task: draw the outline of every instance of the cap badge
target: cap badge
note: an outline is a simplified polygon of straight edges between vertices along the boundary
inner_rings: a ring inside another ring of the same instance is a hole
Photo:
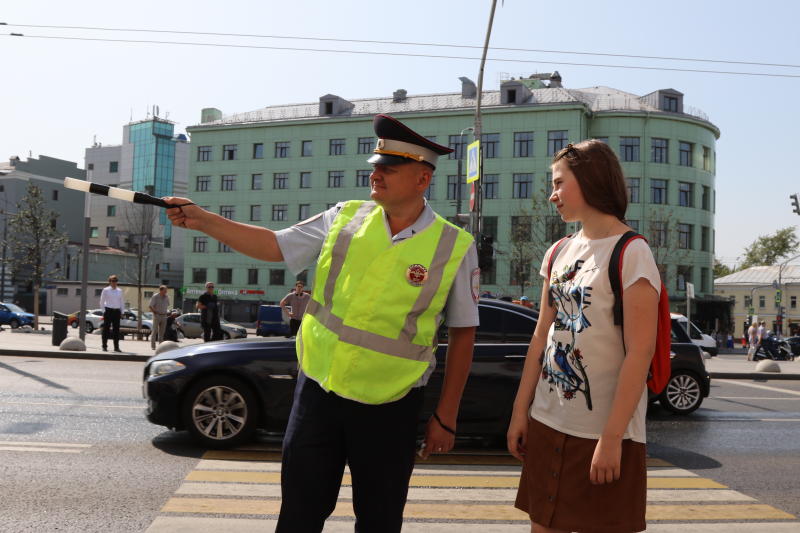
[[[406,276],[407,280],[412,286],[419,287],[423,285],[427,281],[428,277],[428,271],[423,265],[417,264],[413,264],[408,267],[406,272]]]
[[[377,150],[381,150],[384,149],[385,141],[384,139],[380,138],[377,140],[377,144],[376,148]]]

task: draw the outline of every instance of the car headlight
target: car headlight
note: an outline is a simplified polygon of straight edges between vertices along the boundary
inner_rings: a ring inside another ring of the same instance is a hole
[[[149,373],[150,376],[160,376],[182,370],[186,367],[184,364],[175,360],[161,360],[153,362],[150,366]]]

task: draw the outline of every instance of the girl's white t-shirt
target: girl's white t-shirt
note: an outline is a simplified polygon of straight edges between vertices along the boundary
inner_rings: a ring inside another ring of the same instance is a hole
[[[531,417],[561,432],[578,437],[599,439],[609,417],[624,356],[622,328],[613,324],[613,297],[608,272],[610,257],[621,234],[599,239],[586,239],[581,231],[565,241],[554,263],[549,281],[550,291],[557,309],[556,318],[549,331],[542,367],[530,412]],[[650,248],[643,239],[637,239],[627,245],[622,262],[622,291],[643,277],[660,293],[661,279]],[[646,387],[623,437],[639,442],[646,442],[645,422],[647,391]],[[554,245],[545,254],[540,273],[544,278],[548,278],[548,261]]]

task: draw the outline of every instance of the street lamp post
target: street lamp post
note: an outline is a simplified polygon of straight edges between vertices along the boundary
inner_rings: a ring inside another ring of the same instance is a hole
[[[474,131],[474,127],[467,127],[462,129],[459,136],[459,145],[460,153],[457,159],[457,173],[456,196],[456,218],[462,211],[462,164],[464,153],[463,137],[465,132],[470,131],[470,132]]]

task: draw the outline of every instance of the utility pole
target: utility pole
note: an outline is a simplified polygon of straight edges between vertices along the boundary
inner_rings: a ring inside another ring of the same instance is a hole
[[[80,308],[78,317],[79,331],[79,336],[81,340],[85,342],[86,311],[88,303],[88,276],[89,254],[90,245],[89,244],[91,230],[90,227],[90,201],[91,195],[87,193],[84,197],[84,226],[82,251],[83,257],[81,273],[81,291]],[[92,170],[86,170],[86,180],[91,182]]]
[[[461,130],[459,137],[459,149],[461,150],[460,157],[457,158],[457,174],[456,197],[456,219],[460,226],[459,216],[462,212],[462,187],[461,189],[462,182],[462,163],[465,150],[464,149],[463,136],[466,131],[474,131],[474,127],[468,127]]]
[[[488,49],[496,6],[497,0],[492,0],[492,4],[479,71],[477,89],[476,109],[473,136],[475,140],[480,140],[482,131],[481,102],[484,70]],[[480,178],[477,182],[473,182],[475,186],[475,199],[476,221],[473,230],[480,245],[480,236],[483,230],[482,212],[483,194]],[[479,176],[483,178],[483,157],[479,157]]]

